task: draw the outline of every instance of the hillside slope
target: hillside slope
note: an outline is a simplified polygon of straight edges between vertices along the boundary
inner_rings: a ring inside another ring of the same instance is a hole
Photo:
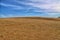
[[[60,19],[55,19],[41,18],[6,18],[4,19],[0,19],[0,40],[60,40]]]

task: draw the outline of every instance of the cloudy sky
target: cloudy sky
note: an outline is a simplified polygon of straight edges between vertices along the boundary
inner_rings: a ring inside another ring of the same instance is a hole
[[[19,17],[24,16],[38,16],[51,17],[56,17],[60,16],[60,0],[0,0],[0,17],[17,17],[21,16]]]

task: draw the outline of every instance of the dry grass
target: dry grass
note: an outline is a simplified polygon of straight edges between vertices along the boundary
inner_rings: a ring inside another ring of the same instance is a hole
[[[55,19],[41,18],[8,18],[6,19],[0,19],[0,40],[60,40],[60,19]]]

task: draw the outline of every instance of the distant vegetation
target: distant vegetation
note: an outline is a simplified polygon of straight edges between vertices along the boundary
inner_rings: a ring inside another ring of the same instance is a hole
[[[58,18],[60,18],[59,16]]]

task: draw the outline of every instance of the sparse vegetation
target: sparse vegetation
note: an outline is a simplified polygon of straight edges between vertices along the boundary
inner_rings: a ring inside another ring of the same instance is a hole
[[[12,18],[0,19],[0,40],[60,40],[60,19],[59,18],[55,19],[50,19],[52,18],[48,19],[50,18],[40,18],[36,17],[34,18],[30,17],[32,18]]]
[[[60,18],[59,16],[58,18]]]

